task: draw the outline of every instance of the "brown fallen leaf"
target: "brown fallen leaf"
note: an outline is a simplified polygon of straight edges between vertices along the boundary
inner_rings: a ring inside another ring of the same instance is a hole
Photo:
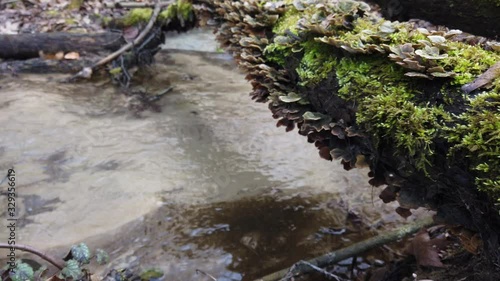
[[[388,203],[396,200],[397,196],[397,191],[396,191],[394,186],[388,186],[379,194],[379,197],[384,203]]]
[[[123,37],[126,41],[127,42],[131,42],[138,36],[140,31],[138,27],[134,26],[130,26],[123,29]]]
[[[493,82],[496,78],[500,77],[500,62],[497,62],[485,72],[479,76],[472,82],[462,86],[462,90],[467,93],[469,93],[479,88],[486,87]]]
[[[444,267],[444,264],[442,263],[438,253],[440,249],[435,245],[442,244],[441,241],[432,241],[426,229],[424,229],[417,233],[415,237],[407,247],[405,250],[405,252],[415,257],[418,265],[422,266],[431,267]],[[438,239],[446,239],[444,238],[435,238]]]
[[[459,226],[450,229],[452,234],[458,237],[464,249],[470,253],[476,255],[479,253],[479,249],[482,248],[483,243],[479,234],[473,232],[461,226]]]
[[[402,217],[406,219],[407,218],[412,215],[412,213],[409,209],[401,207],[397,207],[396,209],[396,213],[397,213]]]

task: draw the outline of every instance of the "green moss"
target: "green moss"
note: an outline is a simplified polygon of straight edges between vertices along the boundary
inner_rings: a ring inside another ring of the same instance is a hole
[[[330,46],[322,43],[311,41],[307,41],[301,45],[304,49],[304,54],[299,66],[296,70],[301,80],[300,85],[313,85],[324,79],[329,75],[331,75],[336,64],[336,57],[334,53],[334,49]]]
[[[192,16],[193,11],[192,4],[185,0],[177,0],[176,2],[168,6],[165,10],[161,11],[158,17],[158,20],[165,21],[177,18],[181,20],[189,20]],[[148,22],[152,15],[153,9],[149,8],[136,8],[129,11],[120,22],[126,26],[131,26],[143,22]]]
[[[159,269],[152,268],[154,269],[150,269],[143,271],[140,275],[140,280],[143,281],[156,280],[162,277],[165,274]]]
[[[283,67],[285,66],[286,60],[288,58],[293,54],[291,50],[291,47],[282,45],[276,43],[272,43],[268,45],[267,45],[263,52],[265,57],[267,61],[275,63]]]
[[[500,199],[500,94],[496,91],[490,91],[479,94],[475,97],[470,99],[471,108],[467,111],[458,117],[463,123],[449,130],[449,141],[454,145],[451,152],[464,151],[471,160],[471,170],[476,170],[478,176],[476,180],[479,189],[487,192],[496,199]]]
[[[384,139],[384,142],[389,144],[394,143],[401,151],[399,155],[409,159],[411,164],[415,165],[416,169],[426,172],[432,164],[430,159],[434,153],[433,143],[443,125],[443,121],[451,119],[449,114],[440,107],[420,106],[416,104],[408,99],[410,94],[405,95],[401,95],[396,91],[389,91],[363,100],[358,109],[357,119],[360,124],[364,125],[367,131],[371,133],[379,139]]]
[[[160,21],[161,20],[170,20],[175,18],[176,17],[182,20],[189,20],[193,13],[193,8],[191,3],[185,0],[177,0],[176,2],[168,6],[166,10],[162,11],[159,16]]]
[[[452,84],[459,85],[464,85],[474,80],[478,76],[485,72],[489,68],[498,61],[500,61],[500,54],[485,50],[478,46],[473,46],[459,42],[448,42],[446,46],[450,49],[447,51],[448,57],[437,62],[446,69],[455,72],[456,76]]]
[[[298,35],[297,22],[304,17],[304,24],[299,36],[288,36],[302,42],[293,42],[295,50],[302,46],[303,52],[293,53],[290,45],[273,43],[266,46],[264,54],[267,61],[286,67],[287,58],[293,57],[301,60],[296,70],[302,86],[314,86],[329,77],[336,76],[339,88],[337,95],[345,100],[355,102],[357,107],[356,118],[360,127],[369,132],[376,144],[395,145],[398,149],[397,154],[405,158],[418,169],[426,173],[433,164],[434,144],[437,140],[448,140],[453,151],[465,152],[471,159],[470,171],[476,174],[478,188],[487,192],[496,198],[500,199],[500,97],[500,78],[494,80],[488,92],[482,93],[465,102],[466,109],[463,105],[463,94],[459,87],[472,81],[500,60],[500,54],[475,46],[447,39],[453,36],[453,31],[447,34],[422,32],[409,23],[390,22],[376,17],[369,13],[362,17],[357,13],[345,15],[337,8],[326,7],[319,16],[317,7],[308,5],[303,12],[291,7],[279,19],[273,29],[274,35],[287,35],[288,31]],[[443,104],[455,112],[466,112],[457,116],[449,113],[442,106],[432,105],[421,101],[430,101]],[[407,77],[405,73],[411,76],[422,76],[434,80],[428,83],[424,78]],[[319,25],[325,18],[329,19],[329,25]],[[434,90],[439,97],[428,96]],[[352,19],[351,23],[345,24],[346,19]],[[312,32],[308,32],[307,26],[311,26]],[[454,159],[450,154],[450,162]]]
[[[126,26],[130,26],[143,22],[148,22],[151,17],[153,10],[154,9],[148,8],[137,8],[130,10],[127,15],[126,14],[122,20],[122,23]]]
[[[404,76],[404,72],[401,68],[388,61],[384,57],[378,56],[365,56],[361,57],[343,57],[335,67],[336,73],[340,88],[338,92],[339,96],[346,100],[354,101],[367,96],[377,95],[383,93],[395,92],[400,93],[401,97],[408,97],[408,93],[407,85],[409,78]]]
[[[291,7],[285,12],[286,13],[280,16],[280,17],[273,28],[273,33],[279,35],[283,35],[288,30],[293,33],[297,35],[297,23],[300,18],[301,18],[302,14],[302,13],[297,10],[293,7]]]

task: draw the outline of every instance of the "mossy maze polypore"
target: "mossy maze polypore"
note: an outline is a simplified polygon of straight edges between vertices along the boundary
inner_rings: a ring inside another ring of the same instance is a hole
[[[488,108],[488,114],[482,114],[473,108],[458,115],[450,113],[444,108],[453,108],[456,114],[456,105],[463,100],[456,100],[445,91],[432,93],[442,95],[438,98],[431,97],[425,79],[436,88],[450,89],[454,86],[459,87],[471,82],[499,60],[500,54],[484,45],[472,45],[467,43],[468,37],[456,30],[430,31],[412,24],[386,21],[369,12],[364,4],[354,1],[341,1],[336,4],[320,1],[321,5],[311,5],[300,1],[286,9],[272,30],[275,34],[274,42],[266,47],[265,58],[270,62],[283,67],[287,59],[293,58],[300,61],[295,71],[299,77],[298,85],[313,87],[330,76],[335,76],[339,86],[338,91],[332,94],[356,103],[357,108],[356,117],[358,126],[370,133],[376,146],[381,142],[394,144],[399,148],[395,153],[406,158],[409,164],[426,173],[433,165],[434,144],[437,139],[448,140],[450,146],[475,148],[474,142],[482,143],[481,135],[470,133],[464,140],[457,142],[458,137],[451,132],[456,129],[463,133],[467,125],[454,125],[473,122],[469,126],[481,127],[473,121],[481,118],[481,126],[492,127],[498,126],[499,111]],[[492,179],[478,178],[477,182],[479,189],[487,191],[496,198],[500,198],[500,188],[497,174],[492,174],[492,170],[498,169],[500,131],[491,129],[488,151],[481,154],[483,161],[468,169],[472,172],[484,175],[493,175]],[[471,149],[470,156],[475,155],[477,149]],[[486,89],[479,89],[477,94],[481,95]],[[472,100],[463,93],[463,99]],[[499,93],[496,87],[492,93]]]

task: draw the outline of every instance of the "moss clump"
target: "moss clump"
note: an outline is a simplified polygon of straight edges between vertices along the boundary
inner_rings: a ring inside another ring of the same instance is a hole
[[[479,189],[486,192],[495,198],[500,200],[500,95],[498,91],[483,92],[470,99],[471,108],[467,111],[458,117],[463,123],[449,130],[449,141],[456,145],[452,148],[452,152],[465,151],[467,156],[471,159],[471,170],[475,170],[477,173],[476,183]]]
[[[439,136],[440,129],[444,127],[444,120],[450,120],[449,114],[441,107],[419,106],[410,100],[412,94],[408,93],[399,93],[396,91],[386,91],[372,97],[364,99],[358,110],[357,118],[359,123],[364,125],[367,131],[371,133],[378,138],[384,139],[385,143],[394,143],[401,151],[399,155],[407,158],[419,170],[426,172],[428,167],[432,165],[430,158],[434,153],[433,143],[435,138]]]
[[[407,159],[410,165],[431,177],[430,173],[436,144],[448,140],[452,151],[464,151],[473,159],[469,171],[477,175],[478,188],[487,192],[496,198],[500,198],[500,127],[498,103],[494,109],[491,100],[497,100],[500,89],[500,78],[494,80],[488,94],[484,93],[470,99],[461,91],[460,86],[470,83],[500,60],[500,54],[486,49],[482,46],[461,42],[458,30],[426,30],[408,22],[393,22],[384,20],[351,1],[320,1],[322,5],[310,4],[300,1],[301,9],[289,4],[287,11],[281,15],[273,28],[274,42],[265,47],[265,59],[286,68],[298,65],[287,61],[291,58],[301,60],[295,71],[300,79],[299,85],[312,87],[331,77],[337,77],[338,92],[332,94],[356,105],[356,123],[370,134],[376,149],[384,147]],[[454,157],[450,155],[448,161],[455,161]]]
[[[153,10],[154,9],[148,8],[136,8],[131,10],[130,10],[128,14],[122,19],[122,23],[126,26],[130,26],[143,22],[148,22],[151,17]]]
[[[448,57],[437,62],[446,69],[455,72],[456,75],[452,84],[459,85],[463,85],[473,81],[476,77],[480,75],[498,61],[500,61],[500,54],[485,50],[478,46],[473,46],[459,42],[448,42],[447,44],[448,52],[447,50]]]
[[[296,70],[301,80],[300,85],[313,85],[324,79],[333,72],[337,60],[334,51],[334,49],[327,45],[322,43],[311,41],[307,41],[302,44],[304,54],[299,66]]]
[[[336,73],[340,88],[338,92],[339,96],[345,100],[354,101],[367,96],[377,95],[383,93],[400,93],[401,97],[407,97],[408,87],[409,78],[404,75],[404,71],[399,67],[388,61],[384,58],[379,56],[366,56],[362,57],[343,57],[335,67]]]
[[[291,50],[291,47],[285,45],[281,45],[276,43],[272,43],[268,45],[267,45],[263,52],[265,57],[267,61],[275,63],[283,67],[285,66],[286,60],[288,58],[293,54]]]
[[[183,0],[178,0],[178,1],[168,6],[166,10],[162,11],[159,16],[159,19],[163,21],[167,20],[171,20],[175,18],[177,18],[181,20],[187,20],[191,18],[193,13],[193,8],[191,3],[187,1]]]
[[[288,30],[293,33],[297,35],[297,24],[298,20],[302,17],[302,13],[301,13],[296,9],[292,7],[290,7],[286,12],[284,15],[280,16],[280,17],[273,28],[273,33],[279,35],[283,35]]]
[[[165,10],[161,11],[157,19],[164,22],[178,18],[177,19],[185,21],[191,19],[193,12],[192,4],[190,2],[183,0],[177,0],[176,2],[171,4]],[[126,26],[131,26],[140,23],[148,22],[152,15],[153,9],[149,8],[136,8],[129,11],[120,22]]]
[[[140,275],[140,281],[159,280],[164,274],[162,270],[158,269],[152,268],[154,269],[150,269],[143,271]]]

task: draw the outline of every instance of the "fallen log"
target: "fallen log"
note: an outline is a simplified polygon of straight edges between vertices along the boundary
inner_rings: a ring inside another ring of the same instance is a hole
[[[492,265],[500,265],[500,217],[498,204],[500,199],[500,76],[494,64],[500,60],[500,43],[422,21],[394,22],[383,19],[364,2],[347,0],[333,1],[275,1],[260,5],[254,1],[215,0],[213,4],[221,23],[217,32],[217,38],[223,47],[232,52],[253,86],[252,97],[259,102],[268,102],[274,118],[289,131],[295,128],[318,148],[320,156],[328,160],[339,159],[347,170],[357,167],[361,162],[369,164],[372,186],[386,185],[380,196],[386,202],[398,200],[400,204],[399,213],[407,215],[412,208],[424,207],[438,211],[438,218],[452,224],[460,224],[481,234],[485,247],[485,253]]]
[[[41,52],[48,54],[53,54],[61,52],[96,53],[106,51],[114,51],[118,49],[126,43],[122,36],[122,32],[107,31],[102,33],[94,34],[80,34],[59,32],[55,33],[19,34],[0,34],[0,58],[5,59],[13,59],[20,60],[39,57]]]

